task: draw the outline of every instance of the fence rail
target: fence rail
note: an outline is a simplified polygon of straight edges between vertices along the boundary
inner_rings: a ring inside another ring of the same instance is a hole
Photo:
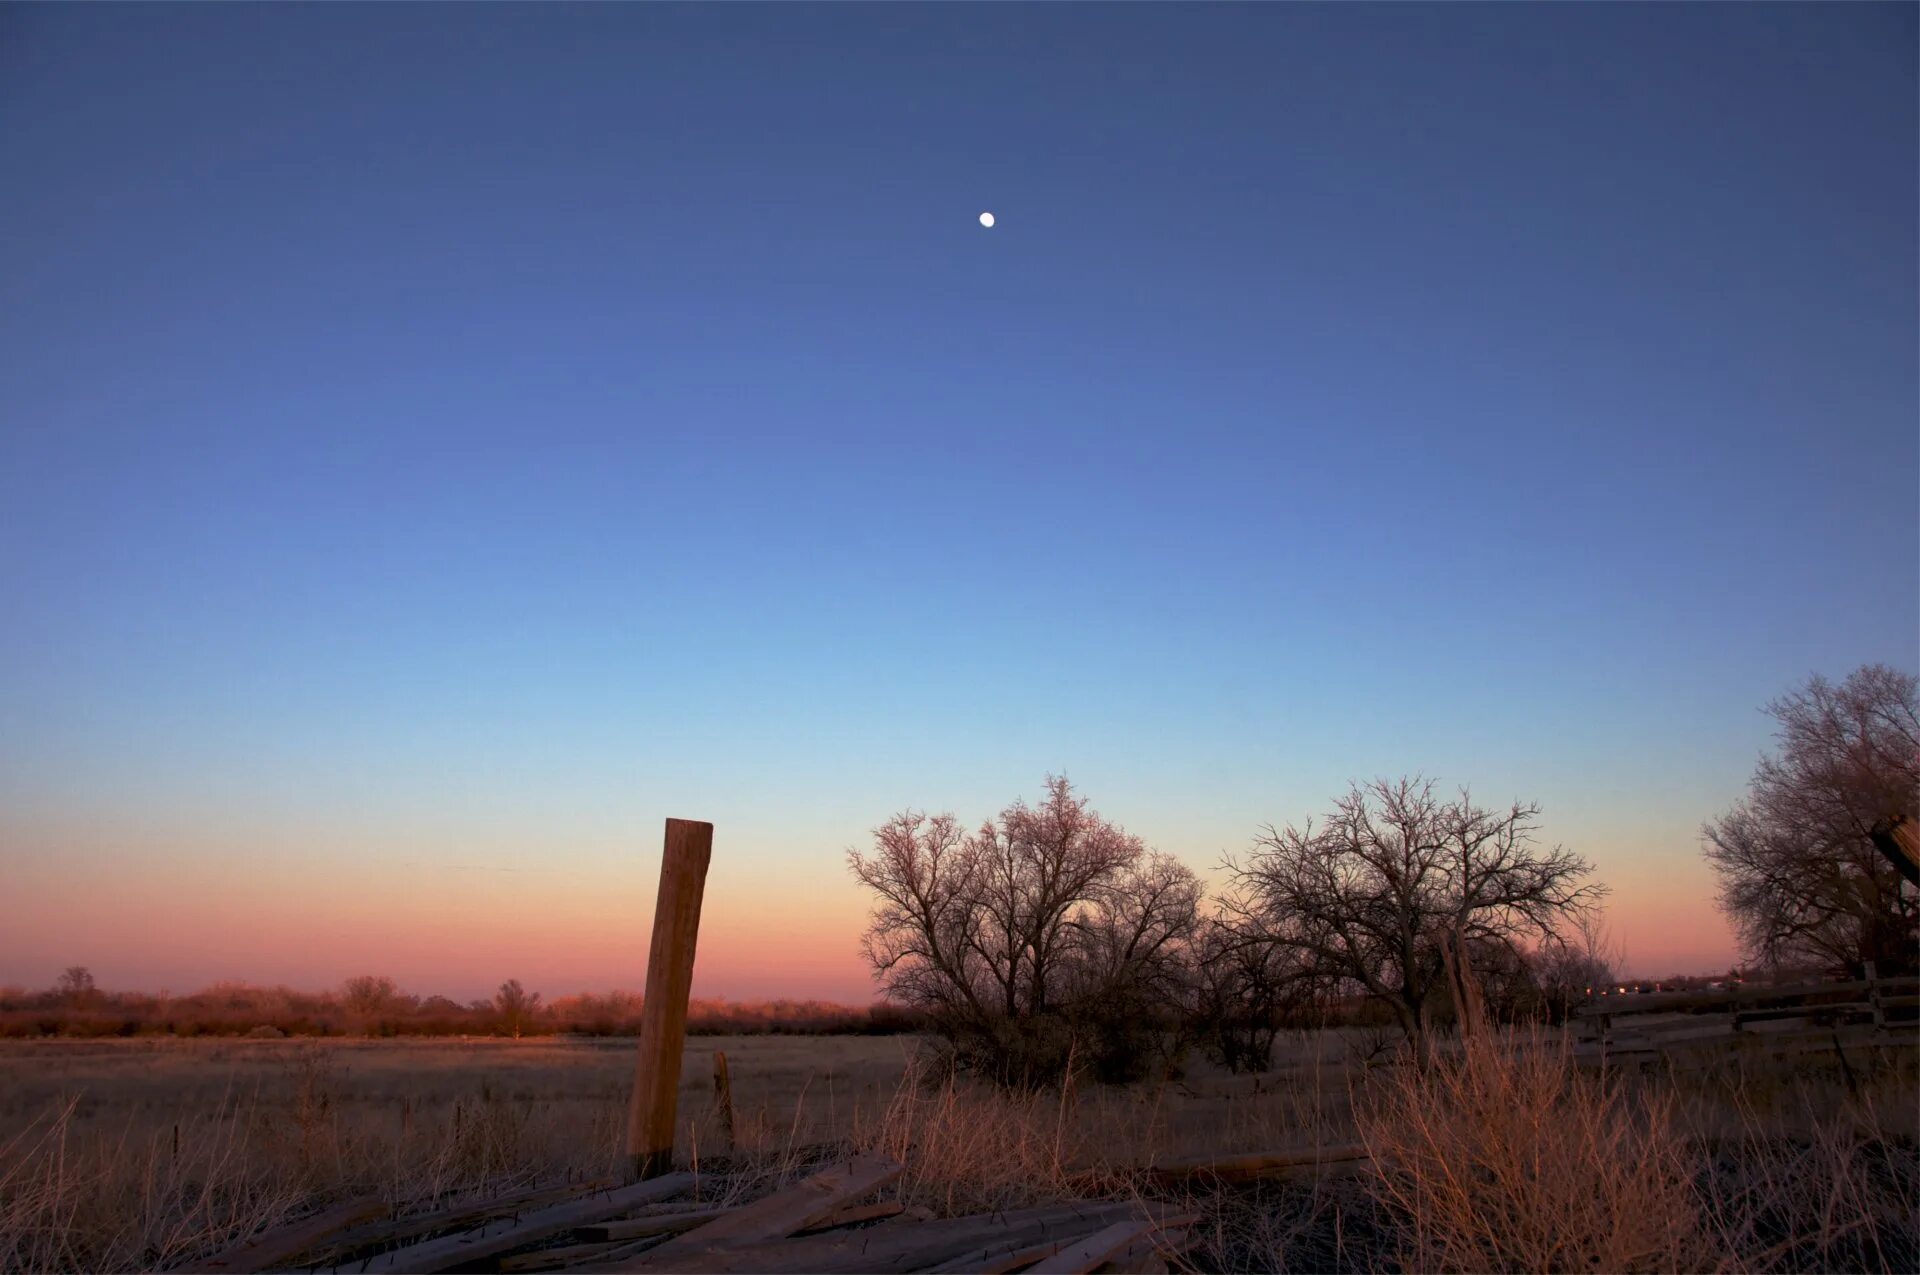
[[[1821,1043],[1920,1044],[1920,977],[1877,978],[1779,987],[1741,987],[1692,992],[1612,995],[1578,1010],[1577,1025],[1582,1051],[1613,1055],[1663,1052],[1670,1049],[1752,1037],[1785,1046],[1817,1036]]]

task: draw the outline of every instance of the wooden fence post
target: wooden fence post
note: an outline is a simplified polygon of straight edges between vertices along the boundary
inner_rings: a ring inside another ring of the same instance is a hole
[[[700,910],[711,853],[712,823],[668,818],[665,828],[664,851],[648,964],[627,1143],[630,1170],[636,1178],[651,1178],[669,1172],[672,1163],[678,1090]]]
[[[734,1150],[735,1122],[728,1061],[724,1051],[715,1051],[713,1055],[713,1072],[714,1098],[727,1152],[731,1154]]]

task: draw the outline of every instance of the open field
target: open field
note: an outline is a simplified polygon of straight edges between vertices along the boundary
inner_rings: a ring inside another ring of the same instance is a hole
[[[289,1111],[317,1090],[324,1090],[333,1118],[369,1126],[383,1122],[398,1128],[409,1104],[420,1112],[470,1098],[599,1113],[601,1107],[623,1111],[633,1081],[634,1041],[630,1038],[595,1040],[548,1037],[455,1039],[181,1040],[162,1037],[135,1040],[6,1042],[0,1049],[0,1121],[11,1123],[63,1096],[77,1096],[76,1120],[79,1127],[190,1117],[236,1102],[266,1110]],[[705,1106],[714,1048],[727,1050],[740,1103],[751,1100],[769,1111],[788,1115],[816,1085],[823,1122],[842,1103],[893,1091],[917,1042],[915,1037],[756,1037],[691,1038],[683,1062],[683,1109],[696,1112]]]
[[[1408,1068],[1370,1067],[1365,1033],[1296,1034],[1282,1041],[1275,1069],[1257,1077],[1195,1066],[1178,1080],[1018,1097],[915,1077],[916,1037],[712,1037],[690,1039],[682,1076],[683,1160],[729,1155],[711,1097],[711,1054],[726,1049],[736,1094],[736,1143],[729,1168],[751,1166],[769,1183],[792,1174],[809,1146],[828,1141],[900,1155],[909,1169],[894,1191],[902,1201],[944,1215],[1060,1199],[1063,1195],[1147,1189],[1127,1172],[1139,1165],[1259,1150],[1335,1148],[1366,1142],[1381,1168],[1356,1175],[1331,1172],[1199,1200],[1213,1221],[1203,1265],[1230,1268],[1389,1267],[1407,1254],[1416,1234],[1394,1221],[1393,1188],[1439,1146],[1453,1159],[1484,1153],[1446,1142],[1493,1137],[1502,1114],[1531,1120],[1527,1154],[1553,1159],[1557,1145],[1575,1179],[1563,1185],[1584,1199],[1596,1189],[1621,1189],[1644,1178],[1636,1166],[1665,1155],[1680,1180],[1665,1198],[1686,1245],[1707,1234],[1733,1246],[1735,1268],[1826,1264],[1898,1269],[1914,1253],[1920,1200],[1913,1050],[1856,1050],[1848,1064],[1853,1090],[1834,1062],[1802,1057],[1788,1065],[1758,1052],[1687,1071],[1621,1077],[1604,1083],[1566,1063],[1554,1039],[1523,1041],[1520,1056],[1546,1060],[1530,1071],[1499,1064],[1476,1074],[1477,1091],[1437,1094],[1407,1084]],[[189,1267],[196,1257],[275,1219],[374,1194],[406,1209],[479,1191],[599,1177],[613,1168],[631,1082],[632,1041],[16,1041],[0,1045],[0,1256],[8,1269]],[[1601,1140],[1597,1147],[1543,1140],[1538,1121]],[[1433,1115],[1489,1105],[1464,1132]],[[1650,1265],[1675,1265],[1682,1238]],[[1580,1176],[1620,1173],[1612,1188]]]
[[[391,1143],[395,1154],[442,1131],[456,1113],[484,1113],[527,1143],[564,1143],[547,1171],[596,1172],[617,1144],[633,1079],[633,1040],[475,1038],[468,1040],[47,1040],[0,1042],[0,1138],[13,1137],[54,1110],[70,1110],[69,1133],[81,1141],[166,1136],[244,1111],[255,1129],[299,1129],[303,1138]],[[1353,1137],[1347,1106],[1348,1066],[1373,1043],[1367,1033],[1297,1033],[1281,1043],[1272,1074],[1236,1077],[1195,1060],[1178,1081],[1126,1088],[1098,1087],[1076,1093],[1063,1146],[1080,1127],[1105,1147],[1102,1161],[1206,1154]],[[735,1149],[764,1153],[872,1132],[895,1106],[924,1043],[918,1036],[692,1036],[683,1056],[680,1102],[682,1155],[728,1152],[711,1096],[714,1052],[727,1054],[736,1113]],[[1115,1129],[1126,1131],[1124,1146],[1112,1144]]]

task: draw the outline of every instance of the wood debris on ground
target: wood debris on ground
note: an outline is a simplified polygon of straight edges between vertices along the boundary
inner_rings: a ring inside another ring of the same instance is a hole
[[[940,1220],[872,1196],[892,1184],[903,1170],[899,1161],[869,1153],[845,1159],[758,1199],[728,1207],[689,1207],[685,1196],[714,1180],[681,1171],[618,1187],[606,1182],[507,1196],[407,1219],[377,1221],[378,1206],[348,1204],[251,1238],[198,1268],[228,1272],[275,1269],[379,1275],[410,1272],[487,1271],[804,1273],[809,1272],[1129,1272],[1166,1271],[1192,1243],[1198,1216],[1139,1201],[1080,1201]]]

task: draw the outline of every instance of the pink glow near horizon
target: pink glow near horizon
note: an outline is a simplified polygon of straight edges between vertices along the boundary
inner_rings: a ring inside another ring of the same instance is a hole
[[[220,980],[321,989],[360,973],[386,974],[412,993],[482,997],[509,976],[549,997],[643,986],[656,856],[631,857],[615,877],[589,889],[571,875],[479,869],[424,873],[372,887],[348,874],[316,873],[289,886],[281,876],[233,870],[182,873],[190,862],[157,862],[104,875],[49,870],[46,862],[16,875],[0,962],[0,983],[45,987],[69,964],[87,964],[103,988],[184,993]],[[730,862],[722,839],[704,908],[695,996],[739,1000],[816,999],[861,1005],[877,997],[857,946],[869,903],[832,859],[775,873],[742,854]],[[1656,866],[1601,853],[1601,877],[1613,887],[1607,922],[1631,976],[1722,971],[1737,960],[1733,936],[1712,903],[1713,880],[1696,855]]]

